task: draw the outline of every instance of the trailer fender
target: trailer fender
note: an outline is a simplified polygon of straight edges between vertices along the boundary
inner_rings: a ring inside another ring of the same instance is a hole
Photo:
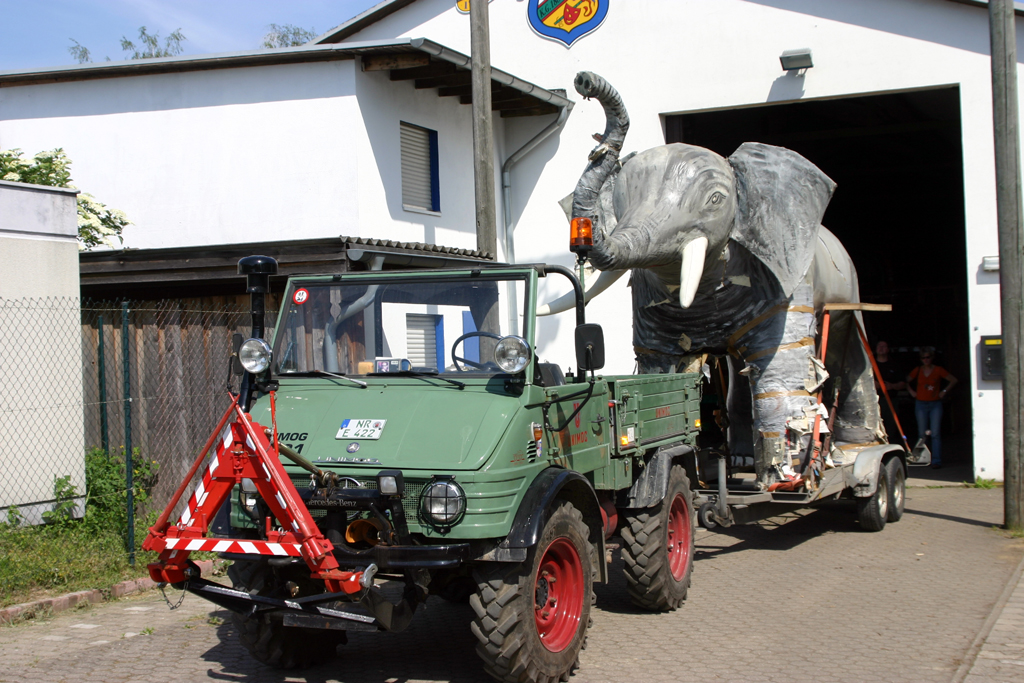
[[[903,453],[902,447],[895,444],[885,444],[867,448],[859,453],[852,468],[847,468],[845,475],[846,485],[853,493],[854,497],[869,497],[874,494],[877,487],[880,467],[888,454],[896,452]]]
[[[694,452],[693,446],[685,444],[677,444],[672,446],[660,447],[644,468],[626,495],[627,500],[624,507],[633,508],[646,508],[656,505],[662,501],[666,495],[669,476],[672,467],[677,459]]]
[[[541,472],[529,487],[517,512],[508,536],[499,544],[499,548],[509,550],[526,549],[535,545],[556,501],[567,500],[580,510],[590,531],[590,540],[597,548],[598,559],[597,563],[601,582],[607,582],[607,567],[605,561],[605,546],[601,508],[596,492],[588,479],[578,472],[555,467],[551,467]],[[519,553],[510,553],[511,557],[516,557]]]

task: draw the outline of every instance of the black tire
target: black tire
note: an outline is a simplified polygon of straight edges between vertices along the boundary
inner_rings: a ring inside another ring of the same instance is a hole
[[[335,657],[337,645],[345,643],[345,632],[289,627],[285,627],[279,617],[274,619],[267,615],[253,616],[243,615],[232,612],[232,621],[238,632],[241,643],[253,658],[271,667],[282,669],[302,668],[327,662]],[[264,562],[234,561],[228,570],[228,577],[236,589],[267,595],[273,593],[277,583],[273,570]]]
[[[701,526],[709,530],[717,528],[718,524],[715,520],[714,516],[715,508],[715,504],[710,502],[706,502],[698,509],[698,520]]]
[[[886,522],[892,523],[897,522],[902,518],[905,508],[906,488],[906,473],[900,457],[892,457],[886,465],[889,482],[889,498]]]
[[[693,566],[696,522],[688,478],[683,467],[676,465],[671,469],[665,498],[656,506],[640,510],[627,510],[621,535],[624,541],[622,552],[628,591],[632,602],[642,608],[657,611],[669,611],[677,609],[685,600],[690,583]]]
[[[890,488],[888,472],[887,468],[879,463],[878,484],[875,491],[871,496],[857,499],[857,506],[858,518],[863,529],[869,531],[881,531],[886,525],[888,514],[890,494]]]
[[[475,573],[479,589],[469,600],[475,614],[471,628],[478,641],[477,652],[483,661],[486,672],[499,681],[511,683],[549,683],[566,680],[579,665],[579,654],[585,646],[591,611],[596,554],[588,538],[589,530],[578,510],[569,502],[561,502],[545,523],[537,544],[529,550],[527,560],[520,564],[490,563],[478,567]]]

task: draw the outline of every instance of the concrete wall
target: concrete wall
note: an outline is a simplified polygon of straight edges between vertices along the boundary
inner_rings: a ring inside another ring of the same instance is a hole
[[[950,274],[967,280],[972,348],[982,336],[1000,333],[998,275],[980,272],[981,257],[997,253],[988,22],[986,9],[938,0],[770,0],[614,0],[602,26],[569,48],[533,33],[525,15],[530,2],[492,2],[489,6],[493,65],[549,88],[564,87],[577,100],[571,84],[576,71],[587,69],[603,75],[620,91],[632,118],[623,153],[664,143],[663,116],[667,114],[752,106],[770,103],[958,85],[961,93],[968,272]],[[517,260],[569,263],[565,220],[555,201],[571,192],[594,144],[589,135],[604,130],[603,110],[596,103],[578,102],[559,139],[542,146],[513,172]],[[469,51],[468,16],[459,14],[448,0],[421,0],[350,38],[354,41],[386,37],[425,36],[461,51]],[[978,368],[962,385],[973,393],[975,473],[984,478],[1002,478],[1001,383],[981,381]],[[625,280],[588,307],[589,320],[602,323],[608,332],[608,372],[630,372],[634,366],[630,335],[624,329],[630,305]],[[554,341],[541,348],[542,356],[571,359],[571,321],[547,321],[540,330]],[[811,47],[815,65],[802,79],[781,72],[778,57],[784,50]],[[511,152],[540,123],[529,119],[507,127],[506,144]],[[1018,42],[1024,37],[1021,19],[1017,19]]]
[[[40,523],[53,498],[54,478],[67,476],[80,494],[85,492],[82,370],[77,231],[76,191],[0,181],[0,254],[4,270],[0,283],[0,365],[4,379],[0,392],[0,519],[5,519],[8,506],[17,505],[29,523]]]

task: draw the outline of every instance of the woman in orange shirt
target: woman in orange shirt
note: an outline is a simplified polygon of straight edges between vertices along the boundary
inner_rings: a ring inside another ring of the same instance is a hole
[[[940,428],[943,411],[942,400],[957,383],[957,379],[941,367],[933,364],[934,352],[933,347],[923,347],[920,352],[921,366],[911,371],[907,378],[909,392],[916,400],[915,408],[919,438],[931,435],[932,469],[941,468],[941,441]],[[942,378],[947,380],[946,388],[941,388]]]

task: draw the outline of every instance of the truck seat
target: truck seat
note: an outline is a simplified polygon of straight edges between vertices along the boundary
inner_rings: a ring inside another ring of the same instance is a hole
[[[552,363],[537,363],[537,377],[535,377],[535,382],[542,386],[547,387],[565,385],[565,378],[563,372],[558,364]]]

